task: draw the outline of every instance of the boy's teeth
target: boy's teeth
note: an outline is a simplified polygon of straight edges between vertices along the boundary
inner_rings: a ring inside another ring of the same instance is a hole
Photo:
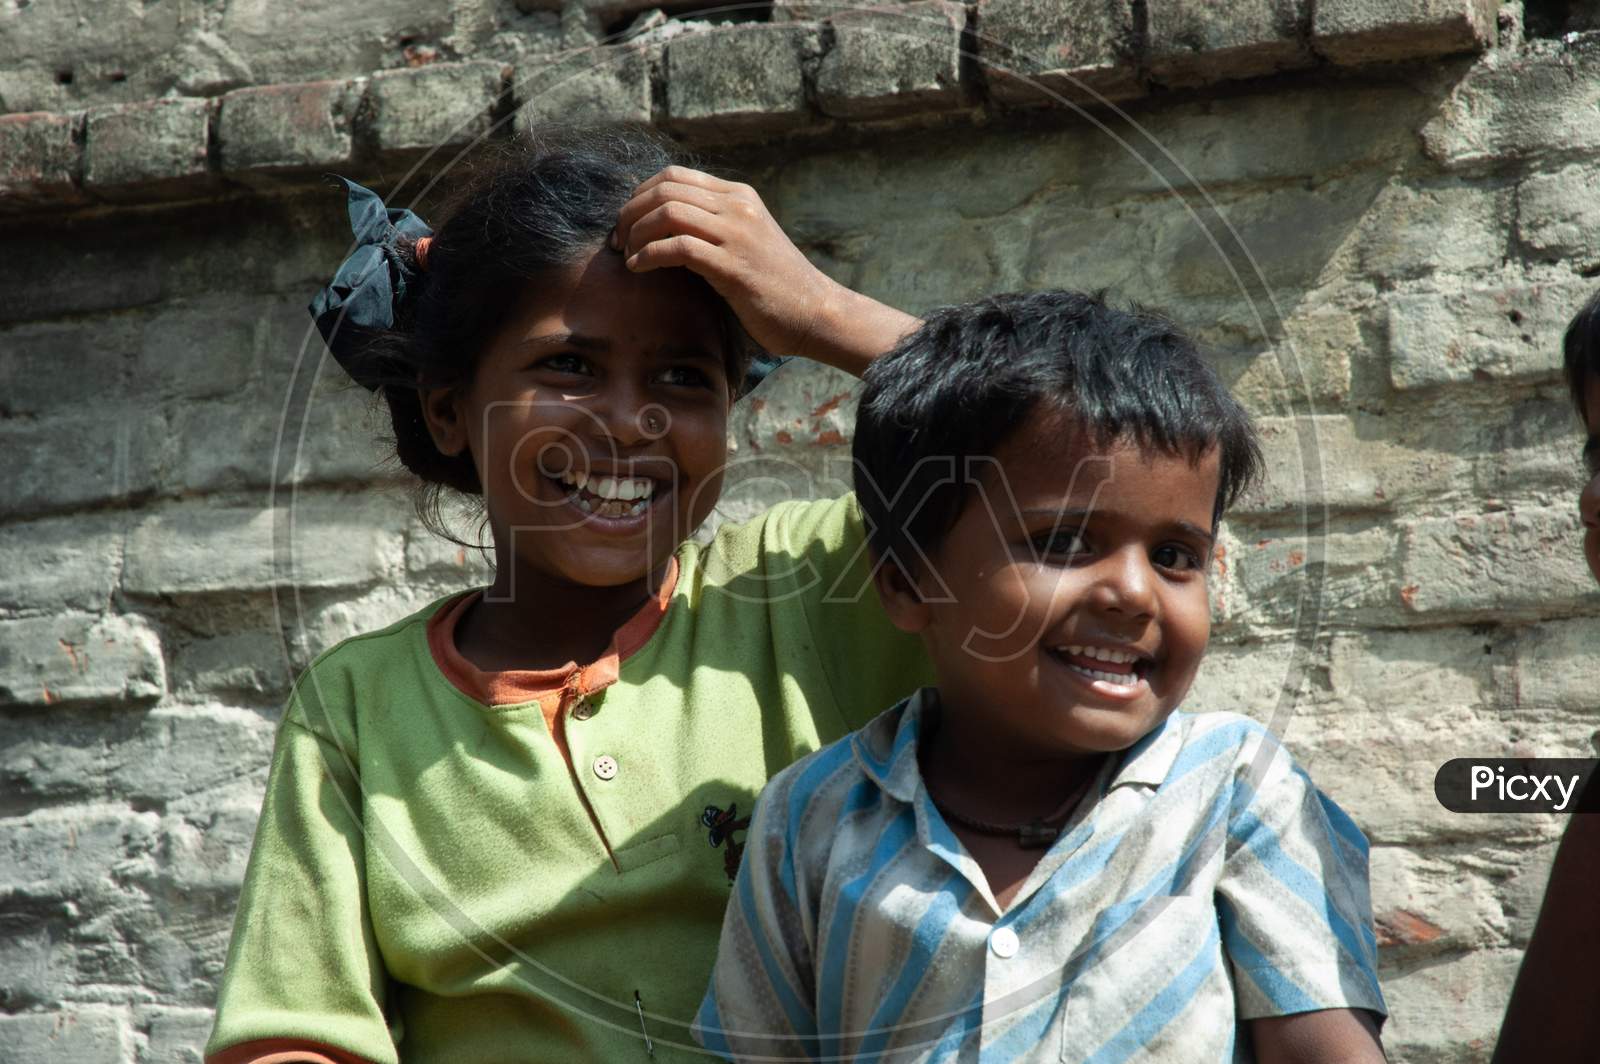
[[[1130,681],[1137,682],[1137,677],[1130,673],[1111,673],[1098,670],[1089,669],[1069,663],[1068,667],[1088,677],[1122,686],[1131,686]]]
[[[1071,645],[1061,649],[1070,655],[1086,657],[1092,659],[1106,661],[1115,664],[1130,664],[1138,660],[1138,656],[1133,654],[1099,648]]]

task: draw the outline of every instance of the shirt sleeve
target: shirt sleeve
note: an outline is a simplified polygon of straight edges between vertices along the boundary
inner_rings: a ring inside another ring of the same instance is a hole
[[[1377,957],[1370,905],[1367,840],[1346,813],[1317,789],[1273,735],[1260,729],[1251,729],[1260,742],[1247,743],[1235,767],[1225,859],[1216,890],[1224,945],[1233,969],[1240,1020],[1337,1008],[1369,1009],[1381,1019],[1388,1013],[1376,977]]]
[[[796,872],[794,853],[786,840],[787,780],[794,774],[786,771],[764,791],[756,807],[737,879],[727,908],[710,984],[692,1029],[695,1038],[710,1051],[728,1059],[817,1059],[820,1055],[815,1007],[812,922],[805,918],[804,884]]]
[[[264,800],[236,912],[232,936],[219,989],[215,1025],[206,1048],[208,1061],[254,1060],[258,1041],[269,1061],[274,1051],[303,1051],[307,1055],[288,1059],[369,1061],[373,1064],[396,1064],[397,1053],[384,1016],[386,972],[377,949],[366,900],[361,804],[353,735],[333,738],[332,713],[306,714],[307,697],[324,707],[309,674],[298,685],[278,729]]]
[[[867,546],[863,515],[853,492],[837,498],[777,504],[757,521],[719,531],[711,549],[722,565],[738,570],[740,593],[766,598],[775,638],[785,641],[790,658],[817,662],[845,731],[854,731],[917,689],[935,682],[920,638],[897,630],[886,616],[872,582],[873,561]]]

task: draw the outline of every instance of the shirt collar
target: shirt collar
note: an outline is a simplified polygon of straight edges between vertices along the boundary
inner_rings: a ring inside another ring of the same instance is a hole
[[[937,693],[934,688],[923,688],[881,714],[852,736],[853,752],[864,773],[891,797],[908,804],[914,801],[921,778],[917,754],[924,716]],[[1183,743],[1182,713],[1171,713],[1156,729],[1144,736],[1123,754],[1110,785],[1110,789],[1126,785],[1160,786],[1167,778]]]

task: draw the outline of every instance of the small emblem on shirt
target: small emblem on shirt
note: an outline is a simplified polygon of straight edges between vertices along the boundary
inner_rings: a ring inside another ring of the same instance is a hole
[[[708,830],[709,844],[714,848],[723,848],[724,868],[730,883],[735,881],[745,842],[734,840],[734,833],[747,830],[750,824],[750,816],[739,818],[738,805],[734,801],[726,811],[714,805],[706,805],[701,816],[701,822]]]

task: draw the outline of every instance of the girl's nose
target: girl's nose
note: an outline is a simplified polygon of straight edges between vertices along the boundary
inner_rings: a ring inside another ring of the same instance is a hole
[[[1579,500],[1580,515],[1585,526],[1591,529],[1600,528],[1600,472],[1592,477],[1580,495]]]
[[[653,421],[659,420],[659,404],[653,403],[636,388],[619,383],[610,385],[591,409],[596,418],[599,430],[616,445],[622,447],[633,447],[659,436],[660,432],[652,432]]]

